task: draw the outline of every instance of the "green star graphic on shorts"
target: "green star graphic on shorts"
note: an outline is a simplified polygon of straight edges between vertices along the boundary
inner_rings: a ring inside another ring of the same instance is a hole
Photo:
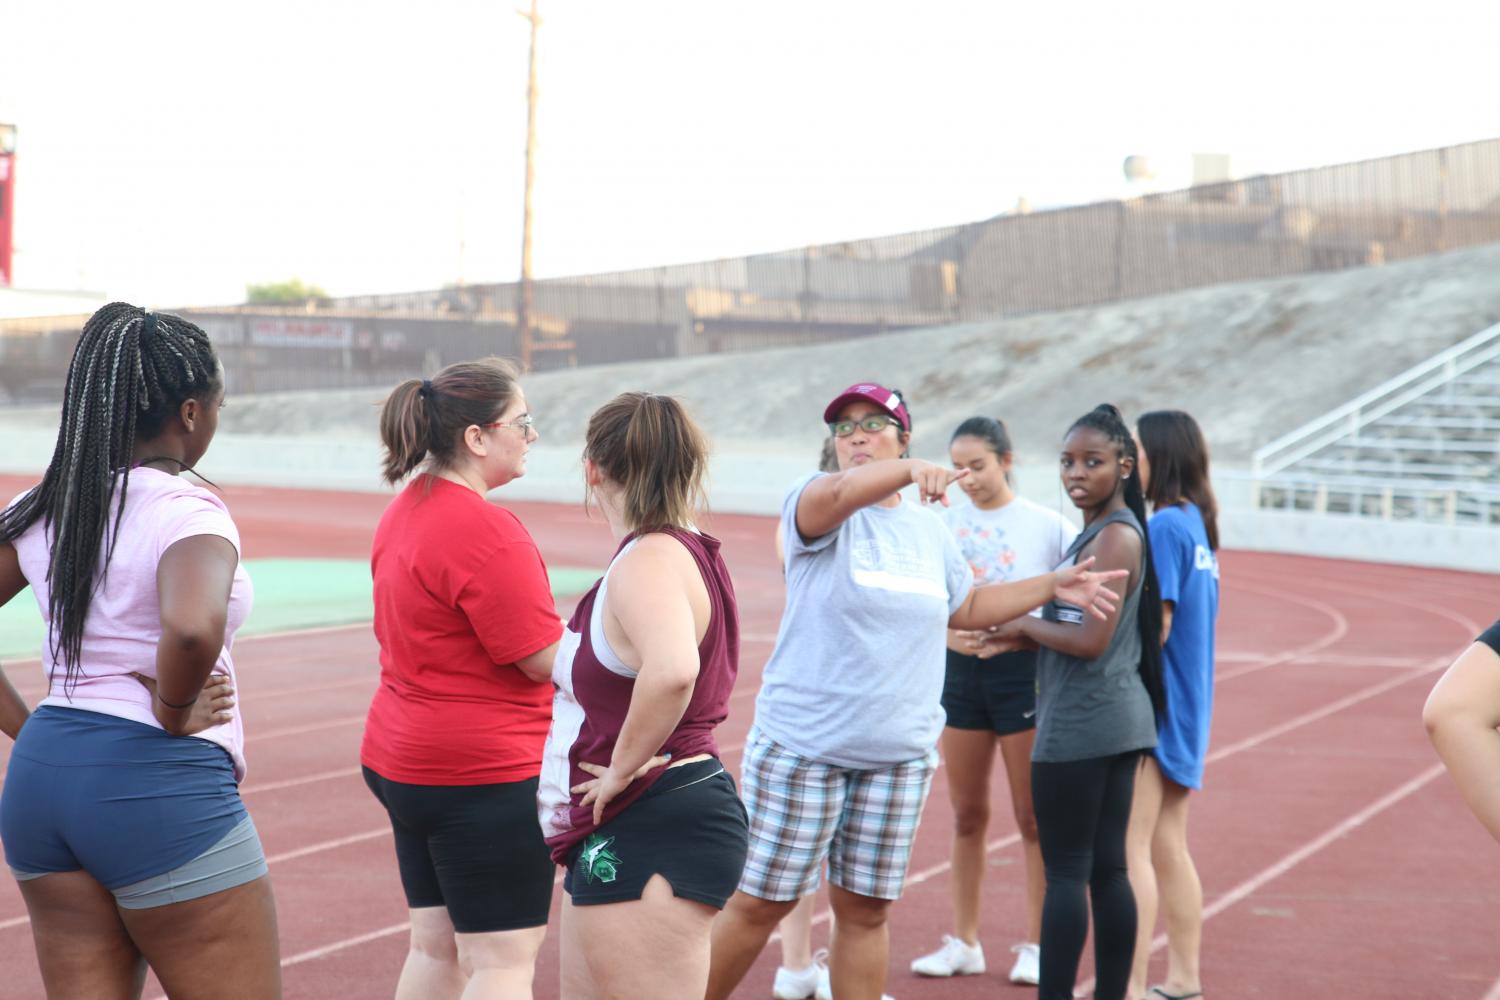
[[[577,865],[579,873],[591,884],[596,880],[606,883],[615,881],[617,874],[617,865],[621,863],[620,858],[609,849],[615,838],[611,837],[606,838],[594,832],[588,837],[579,856]]]

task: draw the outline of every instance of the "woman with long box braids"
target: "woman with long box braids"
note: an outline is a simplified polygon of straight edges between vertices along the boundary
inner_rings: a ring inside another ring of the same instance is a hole
[[[0,837],[28,910],[48,998],[139,998],[148,964],[173,1000],[223,997],[228,983],[237,999],[260,1000],[281,995],[274,903],[261,844],[237,790],[245,772],[243,728],[233,705],[232,639],[250,610],[252,586],[240,560],[239,534],[222,500],[179,477],[202,459],[214,436],[224,398],[223,370],[204,331],[180,318],[113,302],[86,323],[68,371],[57,447],[41,482],[0,513],[0,605],[30,585],[46,623],[49,691],[32,716],[9,684],[0,685],[0,729],[16,739],[0,803]]]

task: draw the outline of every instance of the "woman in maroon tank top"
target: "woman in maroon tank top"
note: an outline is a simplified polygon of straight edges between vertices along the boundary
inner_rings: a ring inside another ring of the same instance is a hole
[[[733,782],[720,763],[713,730],[725,717],[737,670],[739,633],[734,591],[717,540],[694,529],[707,455],[705,439],[677,401],[663,396],[627,392],[597,411],[589,422],[585,455],[586,484],[621,544],[605,575],[579,603],[562,641],[552,674],[556,691],[538,798],[542,827],[555,861],[566,866],[561,950],[564,998],[606,996],[701,999],[709,976],[709,924],[738,885],[747,850],[747,822]]]

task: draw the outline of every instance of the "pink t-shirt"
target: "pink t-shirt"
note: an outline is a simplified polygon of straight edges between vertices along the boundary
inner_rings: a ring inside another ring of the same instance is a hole
[[[150,693],[131,674],[154,677],[161,629],[156,574],[161,557],[174,542],[196,535],[215,535],[228,539],[239,552],[240,538],[226,507],[219,498],[179,477],[143,466],[132,471],[113,557],[92,599],[86,619],[77,680],[70,693],[65,690],[63,664],[54,658],[49,642],[43,652],[43,668],[54,680],[42,704],[97,712],[161,728],[153,714]],[[14,541],[23,575],[29,583],[50,632],[48,572],[50,539],[45,537],[41,520]],[[253,588],[242,562],[236,569],[229,602],[224,645],[214,670],[228,674],[239,692],[230,653],[233,637],[250,612]],[[237,781],[244,779],[243,726],[238,708],[231,721],[196,734],[225,748],[233,759]]]

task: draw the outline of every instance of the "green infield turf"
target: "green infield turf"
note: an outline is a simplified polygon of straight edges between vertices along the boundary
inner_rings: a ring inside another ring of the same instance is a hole
[[[365,560],[268,559],[246,561],[254,583],[255,599],[251,616],[239,633],[243,635],[368,621],[372,616],[372,590],[368,564]],[[0,659],[33,658],[39,655],[46,635],[33,597],[28,589],[0,608]],[[554,597],[561,598],[584,592],[600,574],[601,570],[565,567],[549,569]]]

